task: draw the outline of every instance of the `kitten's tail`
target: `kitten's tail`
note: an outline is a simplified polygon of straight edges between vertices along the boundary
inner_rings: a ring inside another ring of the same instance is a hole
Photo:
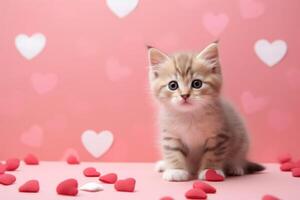
[[[247,162],[244,168],[245,172],[245,174],[250,174],[261,171],[265,170],[265,167],[263,165],[256,163],[248,161]]]

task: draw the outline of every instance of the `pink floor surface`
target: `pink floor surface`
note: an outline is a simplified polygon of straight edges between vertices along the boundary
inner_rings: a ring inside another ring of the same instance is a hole
[[[86,199],[123,200],[158,200],[164,195],[172,196],[175,200],[185,199],[184,194],[187,190],[191,188],[193,181],[185,182],[167,182],[162,180],[160,174],[154,172],[154,165],[149,163],[97,163],[85,162],[78,165],[69,165],[63,162],[41,162],[40,165],[32,166],[22,164],[18,170],[10,173],[15,175],[17,179],[13,185],[7,186],[0,185],[0,200],[58,200],[75,199],[82,200]],[[278,164],[264,164],[268,168],[265,172],[258,174],[232,178],[228,178],[223,182],[211,182],[210,184],[216,187],[217,193],[208,195],[208,200],[260,200],[264,194],[272,194],[277,196],[284,200],[300,200],[300,178],[293,178],[290,172],[280,172]],[[88,192],[80,191],[76,197],[62,196],[56,194],[56,187],[59,182],[68,178],[75,178],[79,181],[79,186],[90,181],[97,181],[99,178],[87,178],[82,173],[83,169],[90,166],[96,167],[102,174],[112,172],[116,172],[120,179],[129,177],[133,177],[137,180],[135,193],[116,192],[113,185],[104,184],[104,191],[92,193]],[[38,179],[40,183],[40,193],[18,193],[18,187],[29,179]]]

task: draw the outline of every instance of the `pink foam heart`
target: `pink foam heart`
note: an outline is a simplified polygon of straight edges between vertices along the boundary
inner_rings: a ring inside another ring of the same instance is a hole
[[[85,169],[84,168],[83,174],[88,177],[99,177],[100,175],[100,173],[93,167],[89,167]]]
[[[117,81],[127,77],[131,75],[131,70],[127,66],[123,65],[120,64],[119,61],[114,58],[109,58],[106,63],[105,69],[106,71],[107,77],[112,81]]]
[[[39,182],[36,180],[29,180],[19,187],[19,192],[23,192],[36,193],[39,191]]]
[[[281,200],[279,198],[272,195],[264,195],[262,198],[262,200]]]
[[[245,18],[255,18],[261,16],[264,12],[264,4],[258,0],[240,0],[240,7],[241,15]]]
[[[290,171],[297,166],[296,165],[294,162],[286,162],[282,164],[281,165],[280,167],[281,171]]]
[[[20,160],[16,158],[11,158],[6,160],[6,165],[5,163],[6,167],[6,171],[14,171],[18,168],[20,164]]]
[[[133,178],[126,178],[128,179],[120,180],[116,181],[115,185],[114,186],[117,191],[126,192],[134,192],[135,188],[136,180]]]
[[[57,193],[61,195],[76,196],[78,192],[78,183],[76,179],[72,179],[71,177],[71,179],[67,179],[59,183],[59,184],[56,189]]]
[[[220,35],[226,27],[229,21],[229,19],[227,15],[222,13],[216,15],[212,13],[207,13],[203,16],[202,21],[202,22],[206,30],[214,36],[216,36],[216,37]]]
[[[56,74],[45,74],[35,73],[31,75],[31,80],[33,87],[36,91],[36,92],[40,94],[44,94],[54,89],[57,84],[58,80],[58,78]]]
[[[61,160],[66,161],[69,156],[72,155],[78,158],[79,158],[79,155],[76,149],[71,148],[67,148],[63,153]]]
[[[204,182],[200,181],[195,181],[193,184],[193,188],[195,188],[202,189],[204,192],[209,193],[216,193],[216,189],[212,186]]]
[[[20,139],[22,143],[32,147],[40,147],[42,145],[43,137],[44,133],[42,128],[38,125],[33,125],[33,126],[29,128],[30,129],[26,131],[21,134],[21,138]]]
[[[283,155],[278,156],[278,162],[282,164],[283,163],[285,163],[291,161],[292,157],[291,158],[291,154],[287,153],[285,154],[281,154]]]
[[[101,181],[105,183],[112,184],[113,184],[117,181],[118,177],[117,174],[113,173],[109,173],[109,174],[102,175],[99,179]]]
[[[169,196],[163,196],[165,197],[161,197],[160,200],[173,200],[175,199]]]
[[[67,163],[70,164],[80,164],[80,162],[78,158],[79,157],[77,157],[74,155],[69,155],[67,158]]]
[[[267,100],[263,97],[255,97],[251,92],[247,91],[246,91],[242,93],[241,99],[243,108],[247,114],[252,114],[263,109],[267,104]]]
[[[205,176],[205,180],[210,181],[224,181],[224,177],[223,176],[218,174],[215,170],[211,169],[208,169],[206,172]]]
[[[189,190],[185,193],[185,197],[188,199],[206,199],[207,197],[206,193],[202,190],[197,188],[194,188]]]
[[[28,165],[38,165],[39,163],[39,159],[33,154],[27,154],[25,158],[24,157],[24,162]]]
[[[295,177],[300,177],[300,165],[299,167],[293,168],[292,171],[292,175]]]
[[[6,185],[10,185],[14,183],[16,181],[16,177],[14,175],[10,174],[0,174],[0,184]]]

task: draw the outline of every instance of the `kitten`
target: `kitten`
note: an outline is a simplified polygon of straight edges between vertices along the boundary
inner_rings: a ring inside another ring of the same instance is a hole
[[[218,174],[223,176],[228,175],[241,175],[263,170],[264,166],[248,161],[246,157],[249,145],[249,141],[245,127],[242,120],[230,104],[221,98],[222,76],[219,58],[217,43],[212,43],[199,53],[178,53],[170,56],[153,47],[148,47],[148,51],[150,66],[149,75],[151,90],[155,99],[159,102],[160,110],[159,119],[161,136],[160,138],[163,160],[157,163],[157,170],[163,172],[163,179],[170,181],[185,181],[195,176],[204,180],[207,169],[215,169]]]

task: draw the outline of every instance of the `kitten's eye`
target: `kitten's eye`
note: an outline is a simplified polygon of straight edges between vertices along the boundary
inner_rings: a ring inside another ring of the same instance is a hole
[[[174,90],[178,89],[178,83],[175,81],[170,81],[168,85],[168,86],[170,90]]]
[[[196,80],[193,80],[191,86],[196,89],[198,89],[202,87],[202,81],[198,79],[194,79]]]

